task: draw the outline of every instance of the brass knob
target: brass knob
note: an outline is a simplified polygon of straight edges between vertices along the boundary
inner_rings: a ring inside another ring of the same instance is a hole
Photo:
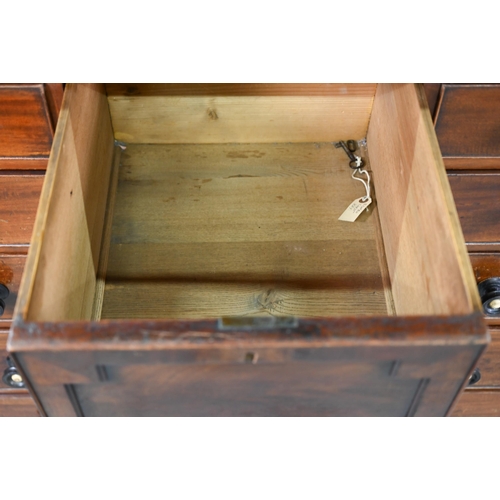
[[[500,277],[493,277],[482,281],[478,285],[478,289],[483,306],[484,313],[489,316],[496,317],[500,317]]]
[[[7,360],[8,367],[4,371],[2,379],[5,384],[11,387],[16,388],[25,388],[25,384],[23,378],[18,372],[15,366],[12,362],[8,356]]]
[[[469,380],[468,385],[470,386],[476,384],[481,378],[481,373],[479,369],[480,368],[476,368],[472,374]]]
[[[10,292],[6,285],[0,283],[0,316],[2,316],[5,310],[5,304],[4,300],[8,297]]]

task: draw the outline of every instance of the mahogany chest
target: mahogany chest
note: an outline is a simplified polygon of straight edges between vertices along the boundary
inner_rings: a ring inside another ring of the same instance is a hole
[[[80,84],[67,86],[44,183],[8,346],[42,414],[60,416],[213,416],[218,415],[435,416],[448,414],[489,340],[477,288],[423,89],[417,85],[100,85]],[[353,201],[368,196],[338,141],[351,140],[369,175],[371,203],[353,223],[338,218]]]

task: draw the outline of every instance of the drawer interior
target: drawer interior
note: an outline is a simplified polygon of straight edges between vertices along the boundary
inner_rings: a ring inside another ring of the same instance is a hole
[[[462,235],[422,91],[416,86],[337,85],[289,86],[69,86],[47,174],[30,260],[31,284],[19,306],[29,321],[57,321],[81,319],[192,319],[257,316],[313,317],[380,315],[431,315],[468,314],[480,307]],[[352,179],[347,154],[334,143],[350,139],[360,141],[357,153],[364,158],[371,175],[372,204],[354,223],[337,220],[351,202],[365,195],[364,185]]]
[[[376,239],[375,215],[372,207],[354,223],[337,220],[354,199],[365,195],[364,185],[352,179],[346,153],[331,142],[314,143],[214,144],[129,144],[121,156],[114,205],[101,318],[217,318],[222,316],[273,315],[302,317],[359,314],[387,314]]]

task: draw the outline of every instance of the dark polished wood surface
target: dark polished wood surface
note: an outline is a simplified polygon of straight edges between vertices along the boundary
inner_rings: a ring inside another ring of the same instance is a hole
[[[449,179],[466,242],[470,251],[500,251],[500,172],[485,172],[481,173],[449,172]]]
[[[469,255],[475,276],[478,283],[488,278],[495,277],[500,277],[500,253],[486,253],[476,252]]]
[[[44,170],[47,164],[63,93],[62,84],[0,84],[0,170]]]
[[[445,165],[449,169],[500,169],[500,127],[498,119],[500,108],[500,84],[442,84],[435,113],[436,131],[442,152]]]
[[[104,321],[99,323],[31,324],[15,326],[12,348],[46,415],[130,415],[350,415],[445,415],[466,380],[484,347],[481,322],[475,314],[467,318],[363,318],[301,321],[297,328],[262,331],[220,331],[215,321],[185,322]],[[35,333],[41,329],[45,332],[43,339]],[[354,323],[358,336],[352,336]],[[401,395],[397,398],[393,397],[395,391]]]
[[[29,394],[9,394],[5,395],[0,393],[0,417],[39,417],[40,415],[33,400]]]
[[[487,278],[500,276],[500,90],[500,84],[443,84],[440,90],[435,116],[436,131],[451,185],[475,276],[478,282]],[[492,342],[477,365],[481,373],[481,380],[462,394],[454,411],[454,416],[500,416],[500,349],[499,318],[488,318]],[[434,88],[428,88],[428,95],[431,100]]]
[[[7,356],[6,345],[9,327],[28,250],[39,197],[44,178],[42,173],[46,168],[62,99],[63,85],[57,84],[0,84],[0,283],[5,284],[9,290],[9,295],[4,301],[6,306],[4,314],[0,318],[0,376],[7,367]],[[12,388],[0,381],[0,416],[40,416],[27,389]]]
[[[479,368],[481,375],[481,379],[472,387],[476,388],[482,387],[485,388],[496,388],[500,389],[500,327],[490,327],[491,342],[482,356],[477,366]]]
[[[48,158],[53,137],[50,117],[43,93],[43,85],[25,86],[10,86],[0,85],[0,127],[2,138],[0,142],[0,157],[7,158]]]
[[[461,396],[453,410],[451,416],[458,417],[500,417],[500,390],[490,390],[468,389]]]
[[[470,158],[498,158],[498,167],[500,167],[500,122],[498,118],[500,114],[500,84],[474,85],[444,84],[442,91],[435,126],[443,157]],[[479,163],[475,165],[480,168]]]
[[[0,175],[0,199],[2,200],[0,204],[0,247],[22,246],[27,247],[21,252],[26,253],[29,245],[36,214],[39,198],[44,179],[43,175],[38,174],[34,175],[29,175],[25,173],[14,172],[10,174],[4,173]],[[7,249],[0,248],[0,252]]]

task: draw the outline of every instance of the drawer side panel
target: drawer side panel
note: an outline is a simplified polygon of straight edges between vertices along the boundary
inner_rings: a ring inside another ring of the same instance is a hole
[[[411,84],[380,84],[377,90],[368,135],[368,147],[373,173],[381,224],[396,310],[399,315],[430,314],[465,314],[474,310],[480,310],[479,298],[448,181],[435,136],[423,89]]]
[[[96,277],[113,153],[113,138],[108,107],[103,86],[82,84],[67,86],[43,189],[26,267],[26,271],[19,298],[19,310],[29,318],[41,320],[84,319],[90,318],[95,290]]]

